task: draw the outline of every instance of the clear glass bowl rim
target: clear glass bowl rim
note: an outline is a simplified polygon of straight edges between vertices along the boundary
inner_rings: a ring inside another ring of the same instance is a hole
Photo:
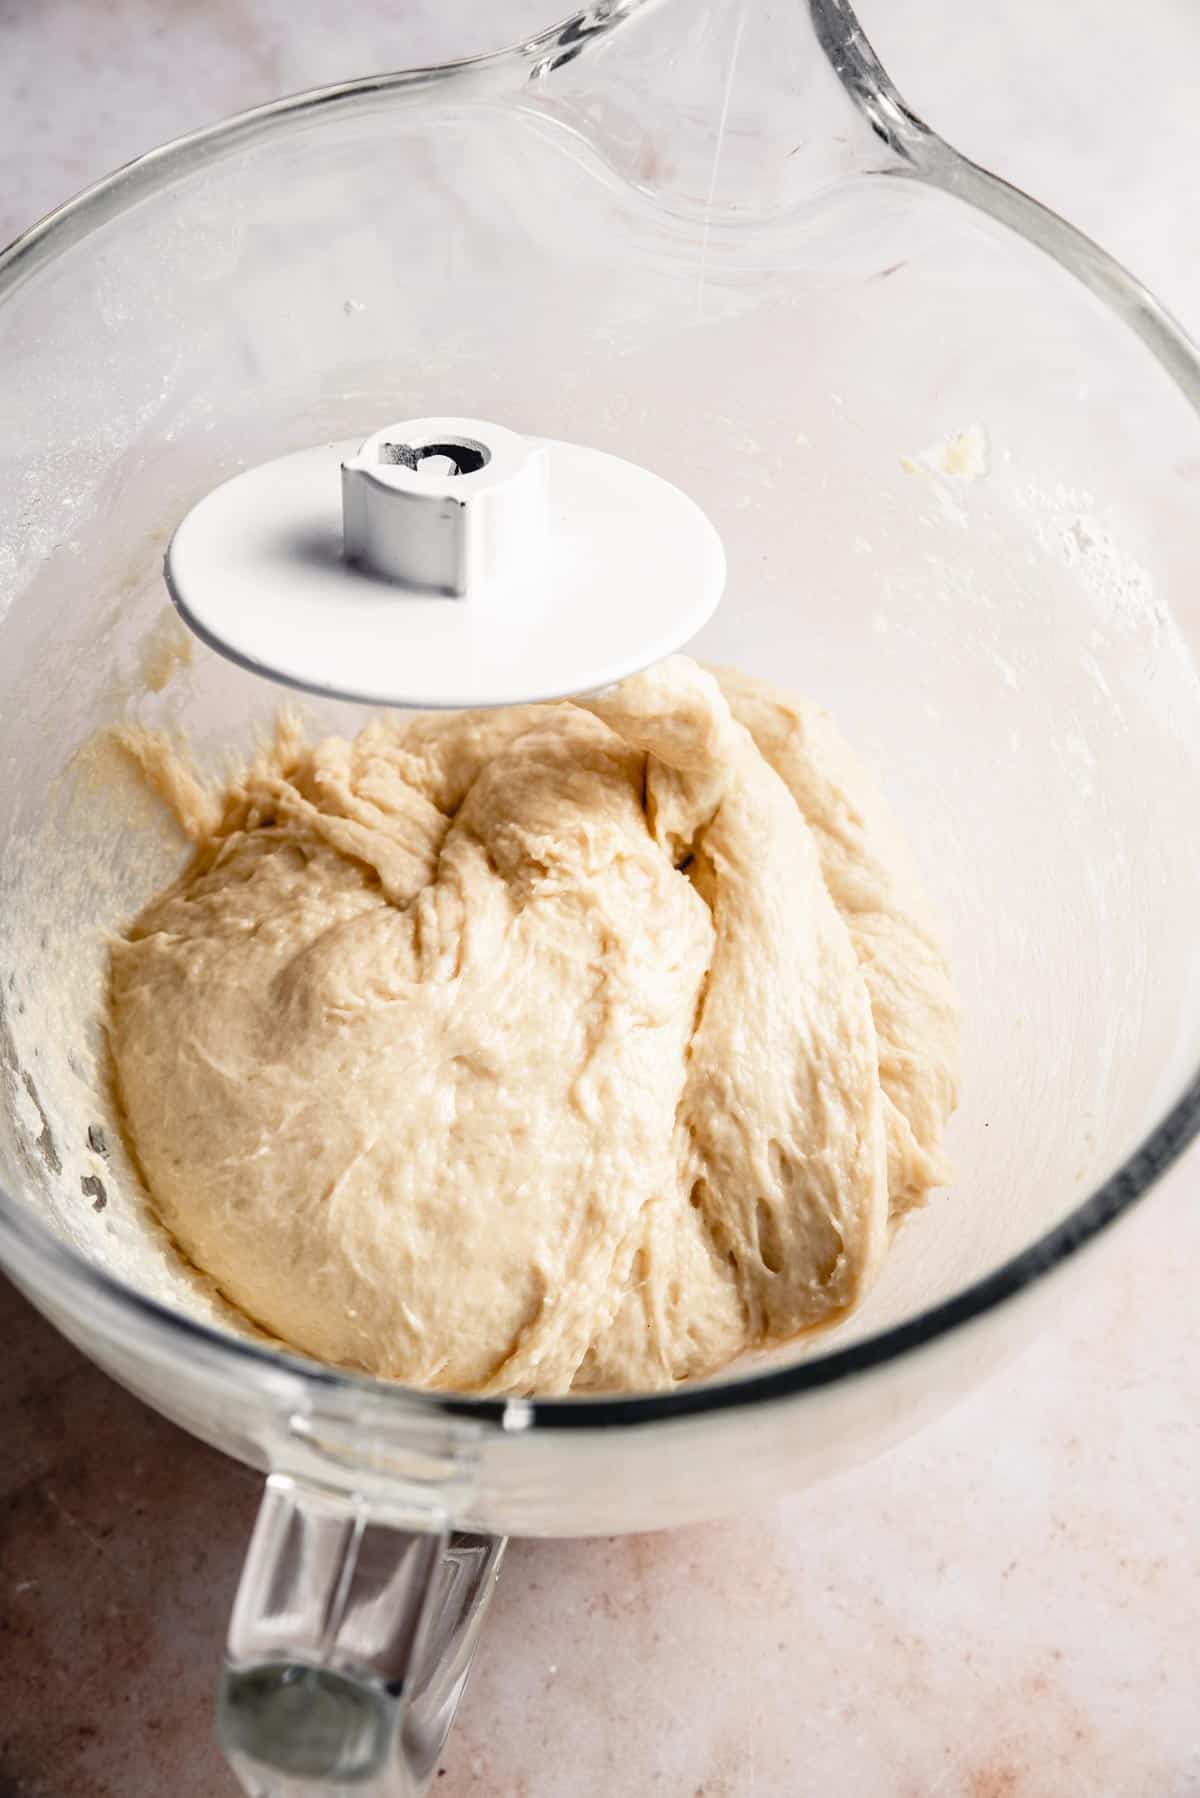
[[[1200,1133],[1200,1066],[1182,1093],[1122,1165],[1061,1221],[1016,1255],[948,1299],[848,1347],[812,1351],[787,1367],[659,1393],[631,1396],[569,1396],[522,1401],[522,1431],[626,1428],[785,1400],[867,1374],[872,1368],[909,1356],[1013,1299],[1072,1258],[1138,1202]],[[555,66],[653,0],[600,0],[523,43],[457,62],[366,77],[289,96],[177,138],[118,169],[47,215],[0,253],[0,306],[40,267],[149,194],[199,169],[213,151],[259,139],[280,122],[325,110],[362,108],[380,96],[413,95],[445,83],[507,84],[515,72]],[[1015,226],[1104,298],[1155,354],[1192,405],[1200,394],[1200,355],[1181,328],[1136,279],[1067,223],[961,157],[918,120],[895,92],[845,0],[809,0],[817,36],[847,91],[918,179],[924,178]],[[101,1311],[121,1329],[148,1332],[165,1352],[231,1374],[295,1377],[328,1389],[390,1393],[407,1408],[503,1427],[512,1400],[418,1390],[327,1365],[220,1331],[144,1296],[59,1239],[24,1203],[0,1187],[0,1247],[12,1243],[15,1264],[37,1268],[31,1283]]]

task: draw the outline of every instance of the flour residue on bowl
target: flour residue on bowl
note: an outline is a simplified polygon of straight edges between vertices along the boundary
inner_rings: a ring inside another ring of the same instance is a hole
[[[963,428],[952,432],[912,455],[901,455],[900,462],[905,473],[941,476],[956,481],[971,482],[988,474],[990,469],[990,448],[987,433],[980,423],[972,423]]]

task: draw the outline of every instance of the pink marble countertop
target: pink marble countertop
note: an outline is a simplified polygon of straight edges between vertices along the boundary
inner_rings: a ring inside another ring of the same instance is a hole
[[[434,1784],[440,1798],[635,1798],[658,1792],[697,1798],[1189,1798],[1200,1796],[1200,1529],[1200,1317],[1189,1272],[1200,1265],[1200,1159],[1193,1153],[1123,1228],[1113,1249],[1068,1283],[1055,1326],[941,1423],[871,1466],[733,1522],[651,1537],[513,1546],[458,1725]],[[0,1798],[233,1798],[211,1731],[214,1675],[257,1489],[253,1476],[184,1436],[109,1383],[0,1282]],[[1194,328],[1200,325],[1200,214],[1192,193],[1200,136],[1193,99],[1200,16],[1189,0],[1149,0],[1135,18],[1073,0],[1049,9],[1031,0],[965,14],[946,0],[863,1],[862,14],[902,86],[955,142],[1065,211],[1132,264]],[[0,240],[97,174],[184,127],[304,84],[493,44],[563,9],[530,2],[323,6],[316,0],[231,0],[206,8],[148,0],[57,0],[42,7],[0,6]],[[187,64],[186,99],[172,76]]]

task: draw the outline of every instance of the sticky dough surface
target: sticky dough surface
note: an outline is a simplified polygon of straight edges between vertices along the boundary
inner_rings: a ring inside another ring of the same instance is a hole
[[[716,1371],[740,1353],[831,1325],[862,1298],[884,1253],[891,1221],[945,1177],[938,1141],[955,1096],[958,1019],[946,969],[909,856],[886,809],[826,716],[746,677],[674,658],[592,702],[371,722],[356,739],[306,744],[293,725],[217,800],[149,739],[130,742],[196,840],[193,862],[112,950],[110,1033],[126,1131],[160,1216],[193,1261],[250,1317],[309,1354],[425,1386],[504,1393],[653,1389]]]

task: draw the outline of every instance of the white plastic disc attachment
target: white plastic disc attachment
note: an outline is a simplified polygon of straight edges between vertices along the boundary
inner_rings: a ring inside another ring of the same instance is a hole
[[[724,587],[725,563],[720,538],[696,504],[665,480],[607,453],[553,440],[523,438],[483,420],[442,418],[406,421],[374,433],[360,448],[342,443],[301,451],[239,474],[200,501],[177,528],[166,557],[167,585],[184,619],[208,644],[257,673],[301,688],[372,703],[425,707],[488,706],[562,697],[606,686],[682,647],[713,613]]]

